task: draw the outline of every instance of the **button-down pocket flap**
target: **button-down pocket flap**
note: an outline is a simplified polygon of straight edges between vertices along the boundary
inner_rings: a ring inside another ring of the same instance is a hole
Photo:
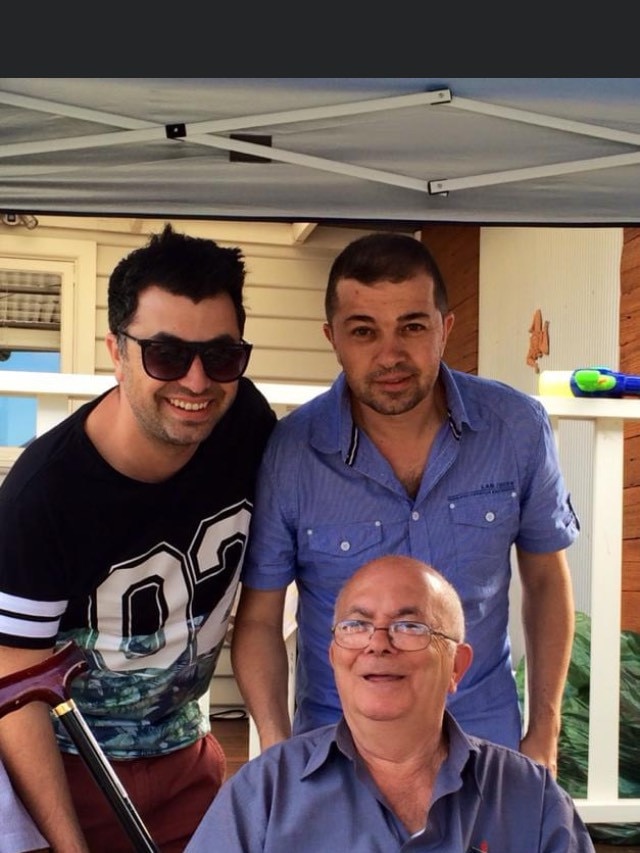
[[[307,544],[310,550],[337,557],[352,556],[378,545],[382,539],[382,526],[380,521],[368,522],[315,525],[305,531]]]
[[[492,492],[484,494],[470,494],[454,497],[449,500],[449,506],[454,523],[469,525],[482,528],[490,528],[504,524],[512,519],[520,512],[516,494],[513,490],[501,492]]]

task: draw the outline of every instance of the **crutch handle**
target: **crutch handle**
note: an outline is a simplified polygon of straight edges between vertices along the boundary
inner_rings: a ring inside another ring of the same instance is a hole
[[[69,697],[68,686],[72,679],[89,667],[83,651],[71,640],[46,659],[32,666],[0,678],[0,717],[34,701],[43,701],[53,708]]]
[[[73,678],[89,668],[83,651],[73,641],[69,641],[52,655],[37,664],[0,678],[0,717],[5,715],[33,701],[42,701],[48,704],[66,729],[96,782],[108,799],[137,853],[158,853],[158,849],[116,774],[70,696],[68,687]]]

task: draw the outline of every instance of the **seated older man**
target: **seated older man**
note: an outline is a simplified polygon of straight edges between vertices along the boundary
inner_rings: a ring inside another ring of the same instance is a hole
[[[446,696],[455,690],[472,660],[472,648],[464,642],[464,617],[459,597],[452,586],[434,569],[412,558],[388,555],[363,566],[348,580],[337,599],[330,656],[343,709],[343,720],[276,744],[248,763],[223,785],[188,845],[186,853],[262,853],[347,851],[357,853],[428,850],[453,853],[594,853],[593,843],[568,794],[557,783],[548,769],[518,752],[465,734],[445,707]]]

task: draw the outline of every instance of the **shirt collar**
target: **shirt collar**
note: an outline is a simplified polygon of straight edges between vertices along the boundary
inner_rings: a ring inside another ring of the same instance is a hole
[[[440,364],[439,379],[444,387],[446,404],[450,427],[455,438],[459,439],[462,433],[462,425],[466,423],[473,428],[473,425],[458,387],[455,381],[454,375],[450,369],[442,360]]]
[[[337,730],[341,723],[325,726],[323,730],[317,730],[317,736],[316,741],[300,778],[303,779],[312,774],[324,765],[329,759],[331,752],[338,747]]]
[[[482,795],[476,773],[476,758],[479,753],[479,748],[475,740],[464,733],[450,712],[445,711],[443,726],[448,738],[448,755],[439,772],[432,798],[432,802],[449,793],[459,789],[462,785],[462,777],[465,772],[471,773],[478,795]]]
[[[311,443],[319,452],[332,453],[338,452],[348,465],[355,459],[359,441],[359,431],[352,419],[349,395],[344,372],[340,372],[328,391],[321,395],[322,401],[321,417],[315,419],[312,430]],[[439,380],[443,383],[450,427],[454,438],[460,439],[464,425],[475,431],[484,427],[484,420],[474,403],[470,401],[466,405],[458,385],[457,376],[458,372],[454,371],[441,360],[439,374]]]
[[[436,782],[433,798],[433,802],[450,792],[459,789],[462,784],[462,776],[468,766],[479,796],[481,794],[476,772],[476,758],[479,753],[479,748],[475,739],[466,735],[450,713],[445,710],[443,724],[448,740],[448,755],[441,767]],[[344,717],[336,724],[327,726],[318,739],[306,765],[301,779],[312,774],[330,760],[332,754],[338,751],[349,761],[356,762],[357,754],[351,733]]]

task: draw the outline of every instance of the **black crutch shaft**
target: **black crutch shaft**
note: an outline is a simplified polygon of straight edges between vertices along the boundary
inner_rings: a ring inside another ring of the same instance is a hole
[[[85,762],[94,779],[110,802],[118,818],[138,853],[159,853],[159,849],[155,844],[118,777],[106,758],[102,750],[72,699],[68,699],[54,708],[53,712],[64,726]]]

